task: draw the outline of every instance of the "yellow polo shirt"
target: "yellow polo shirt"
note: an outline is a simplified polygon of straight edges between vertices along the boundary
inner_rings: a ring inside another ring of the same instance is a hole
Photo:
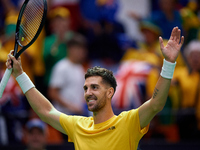
[[[117,116],[114,116],[108,120],[102,123],[96,124],[94,124],[94,122],[93,117],[71,116],[63,114],[61,114],[60,119],[60,123],[63,128],[67,134],[70,142],[73,142],[76,150],[132,150],[136,150],[138,146],[138,144],[140,140],[145,133],[147,133],[149,126],[146,127],[142,129],[141,130],[140,125],[138,109],[134,109],[132,110],[123,112]]]

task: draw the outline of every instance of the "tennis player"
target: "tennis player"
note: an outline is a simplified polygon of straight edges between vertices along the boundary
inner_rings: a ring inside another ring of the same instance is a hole
[[[85,75],[85,82],[83,86],[85,99],[89,110],[93,112],[93,117],[71,116],[58,111],[52,105],[35,87],[22,68],[20,58],[17,60],[11,55],[12,51],[8,56],[8,59],[6,64],[9,69],[11,68],[11,59],[13,62],[13,70],[12,74],[16,79],[29,102],[31,106],[41,119],[69,137],[68,141],[74,142],[75,148],[77,150],[123,150],[136,150],[139,142],[143,135],[147,133],[150,122],[156,114],[162,110],[166,102],[167,97],[176,62],[177,57],[184,40],[183,35],[181,38],[181,30],[174,26],[169,41],[165,47],[163,43],[163,39],[159,36],[160,47],[164,57],[164,61],[160,76],[151,99],[150,99],[138,108],[128,111],[123,112],[117,116],[113,113],[111,102],[112,97],[116,89],[117,84],[112,72],[106,69],[97,67],[90,68]]]

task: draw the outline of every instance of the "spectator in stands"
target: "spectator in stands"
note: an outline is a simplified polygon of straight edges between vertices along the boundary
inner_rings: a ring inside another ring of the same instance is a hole
[[[187,44],[192,40],[197,38],[198,36],[198,32],[200,25],[200,19],[198,15],[198,13],[200,6],[199,7],[200,3],[200,0],[199,2],[195,0],[189,0],[188,4],[180,10],[180,13],[183,20],[183,26],[185,38],[185,44]]]
[[[83,91],[82,86],[84,82],[84,77],[83,79],[84,73],[83,63],[86,59],[87,53],[86,41],[85,39],[82,35],[78,34],[75,34],[67,43],[67,47],[68,55],[64,58],[57,62],[53,68],[50,80],[48,94],[49,96],[52,100],[55,107],[60,111],[67,114],[83,114],[84,102]]]
[[[180,131],[180,135],[182,139],[191,139],[200,138],[200,108],[200,41],[198,40],[193,40],[185,47],[184,51],[184,55],[185,55],[188,66],[182,67],[177,67],[177,68],[174,74],[174,80],[173,80],[178,86],[180,90],[179,91],[179,95],[180,109],[178,115],[178,123]]]
[[[44,83],[46,87],[48,86],[51,72],[53,67],[55,64],[57,62],[63,58],[67,55],[67,51],[66,42],[72,35],[73,34],[71,30],[70,29],[70,17],[69,19],[70,14],[69,10],[63,7],[58,7],[56,8],[51,10],[48,15],[49,19],[49,21],[50,35],[45,38],[44,43],[43,57],[45,65],[45,72]]]
[[[39,119],[32,119],[28,121],[25,127],[25,141],[27,146],[27,150],[45,150],[46,144],[46,137],[47,133],[46,128],[46,124]]]
[[[152,20],[148,19],[143,19],[145,20],[140,21],[140,29],[143,35],[144,39],[145,40],[137,43],[138,47],[137,49],[133,48],[127,49],[127,50],[122,59],[122,60],[126,60],[133,59],[145,61],[159,68],[161,67],[163,57],[161,52],[160,51],[158,39],[159,36],[162,35],[162,31],[161,30]],[[166,44],[166,40],[164,40],[165,45]]]
[[[148,77],[146,81],[146,94],[145,99],[150,97],[150,95],[152,95],[154,88],[154,87],[159,76],[159,73],[161,68],[163,56],[160,50],[158,38],[162,33],[161,30],[152,20],[148,19],[143,19],[145,20],[140,21],[140,29],[144,37],[144,41],[138,42],[137,43],[137,48],[131,48],[127,49],[125,53],[122,58],[122,61],[134,60],[141,61],[145,62],[149,64],[149,69],[150,69]],[[166,44],[166,40],[164,38],[164,44]]]
[[[118,1],[108,0],[107,1],[103,0],[83,0],[85,1],[80,1],[80,4],[81,12],[83,16],[83,23],[81,27],[80,32],[84,34],[87,39],[89,43],[89,57],[93,66],[98,65],[96,66],[101,66],[107,68],[113,69],[119,61],[121,59],[122,53],[122,47],[120,43],[125,39],[124,29],[121,23],[119,23],[116,19],[116,14],[118,10],[119,5]]]
[[[82,14],[80,12],[79,4],[81,0],[48,0],[48,5],[50,10],[58,7],[63,7],[69,10],[70,14],[70,18],[71,22],[70,27],[72,30],[76,31],[82,23],[81,20]]]
[[[168,39],[170,36],[171,31],[174,26],[178,26],[182,31],[182,19],[180,13],[175,8],[175,0],[159,0],[158,3],[159,3],[159,7],[160,9],[156,11],[152,12],[152,14],[151,16],[154,22],[160,27],[162,32],[162,36],[164,39]]]

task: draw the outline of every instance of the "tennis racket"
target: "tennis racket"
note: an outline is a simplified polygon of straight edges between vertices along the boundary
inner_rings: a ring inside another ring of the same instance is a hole
[[[17,24],[16,23],[15,41],[13,57],[14,55],[16,59],[28,48],[28,47],[32,45],[39,35],[44,25],[47,12],[47,4],[46,0],[25,0],[21,7],[18,17]],[[0,98],[2,97],[3,93],[4,90],[6,86],[12,72],[12,69],[6,69],[6,70],[0,84]]]

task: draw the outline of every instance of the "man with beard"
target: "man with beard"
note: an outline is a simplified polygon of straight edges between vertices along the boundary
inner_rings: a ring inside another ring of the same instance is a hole
[[[93,117],[69,116],[71,115],[64,114],[56,110],[53,106],[35,87],[23,70],[21,65],[20,58],[17,60],[10,53],[6,64],[9,69],[11,68],[11,59],[13,62],[13,70],[12,74],[18,82],[33,109],[43,121],[49,124],[61,132],[68,135],[68,141],[74,142],[75,148],[77,150],[118,150],[124,149],[129,150],[137,149],[139,141],[148,130],[149,123],[156,114],[162,110],[166,102],[167,97],[176,62],[175,62],[184,40],[183,35],[181,38],[181,31],[176,26],[172,31],[171,36],[166,46],[163,45],[163,40],[160,36],[159,38],[161,50],[165,59],[163,65],[161,73],[152,97],[146,102],[138,108],[128,111],[123,112],[117,116],[113,112],[111,104],[111,100],[116,88],[117,83],[111,71],[98,67],[90,68],[85,75],[84,92],[84,96],[89,110],[93,112]]]

